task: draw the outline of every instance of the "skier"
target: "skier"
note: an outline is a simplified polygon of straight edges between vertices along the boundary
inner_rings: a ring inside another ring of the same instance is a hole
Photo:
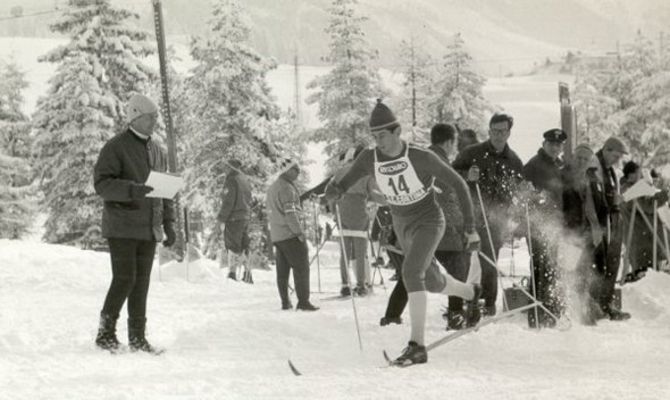
[[[156,353],[162,352],[150,345],[145,336],[146,314],[146,302],[157,240],[162,240],[164,230],[166,238],[163,244],[168,248],[177,241],[174,226],[175,215],[172,200],[145,197],[154,189],[144,184],[151,171],[167,172],[167,161],[164,151],[151,139],[157,118],[158,108],[152,100],[143,95],[136,94],[130,98],[127,108],[128,129],[109,140],[103,147],[94,168],[94,189],[103,199],[102,232],[109,244],[113,277],[101,313],[98,333],[95,342],[98,347],[114,352],[120,347],[115,331],[120,311],[127,298],[129,348],[133,351]]]
[[[349,187],[366,175],[374,175],[378,187],[391,207],[394,229],[405,256],[402,268],[403,280],[408,292],[411,324],[409,344],[392,364],[402,366],[428,362],[424,339],[427,299],[427,291],[443,293],[449,295],[458,295],[469,300],[468,317],[471,322],[479,319],[479,311],[476,305],[480,290],[478,285],[466,284],[455,279],[431,264],[431,260],[444,231],[445,221],[444,216],[436,201],[433,186],[434,179],[454,188],[464,209],[465,229],[468,234],[464,239],[468,248],[478,245],[479,239],[474,229],[473,207],[467,184],[459,175],[432,152],[412,146],[400,139],[401,127],[390,109],[379,100],[370,117],[370,131],[376,142],[376,148],[364,150],[357,158],[348,173],[337,182],[331,182],[326,189],[326,196],[330,201],[339,198]]]
[[[248,259],[250,240],[248,233],[252,196],[251,187],[245,174],[240,171],[241,165],[239,160],[234,159],[229,162],[231,170],[226,177],[223,190],[222,205],[217,218],[224,236],[224,245],[229,254],[228,265],[229,271],[228,278],[237,280],[237,268],[244,263],[244,274],[242,280],[247,283],[253,283],[250,266],[248,264]]]
[[[341,250],[340,259],[340,266],[342,287],[340,292],[341,296],[350,296],[352,291],[359,296],[366,296],[371,288],[370,275],[368,259],[368,242],[367,233],[369,226],[369,219],[366,205],[369,200],[384,202],[383,197],[377,191],[374,180],[370,177],[364,177],[350,187],[336,203],[341,211],[341,223],[340,232],[359,233],[361,236],[343,234],[344,249]],[[333,178],[336,182],[348,172],[355,158],[364,148],[361,144],[346,152],[343,157],[344,165],[335,174]],[[352,288],[351,282],[349,282],[349,274],[346,267],[345,256],[349,261],[353,261],[356,282],[356,286]],[[336,209],[333,205],[331,209]]]

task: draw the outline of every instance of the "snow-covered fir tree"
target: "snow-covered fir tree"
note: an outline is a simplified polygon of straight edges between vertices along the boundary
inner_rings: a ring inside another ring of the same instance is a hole
[[[472,58],[465,48],[465,43],[460,33],[455,35],[452,42],[448,47],[444,57],[442,66],[439,71],[439,79],[436,83],[436,88],[429,102],[432,123],[456,123],[461,129],[469,128],[477,131],[485,128],[488,116],[495,108],[483,97],[483,87],[486,79],[476,72],[472,65]]]
[[[0,61],[0,237],[16,239],[21,237],[27,230],[32,221],[35,208],[31,187],[32,176],[29,159],[30,154],[30,121],[21,109],[24,103],[23,90],[28,87],[24,72],[20,70],[15,61],[11,60],[8,62]]]
[[[192,209],[201,211],[207,224],[205,228],[212,231],[208,245],[209,254],[213,255],[223,242],[216,240],[218,224],[215,217],[220,207],[225,176],[231,171],[230,160],[235,159],[241,163],[241,170],[248,175],[253,191],[253,213],[250,232],[261,232],[265,217],[264,197],[270,179],[276,168],[276,157],[281,156],[291,156],[299,159],[304,147],[298,143],[289,144],[293,133],[288,130],[291,121],[280,119],[280,114],[266,81],[266,73],[275,67],[275,63],[259,54],[250,45],[250,22],[241,5],[236,0],[218,0],[213,3],[212,17],[208,24],[207,36],[195,38],[191,44],[191,56],[197,64],[191,71],[186,83],[187,110],[178,111],[186,118],[184,122],[187,131],[182,133],[186,148],[185,165],[185,175],[189,184],[187,202]],[[252,237],[252,250],[262,246],[261,237]]]
[[[586,142],[594,143],[594,147],[600,145],[606,137],[613,135],[624,137],[630,146],[632,158],[649,166],[665,166],[670,160],[670,150],[667,143],[670,139],[670,96],[670,71],[661,50],[657,52],[655,44],[639,31],[632,42],[623,46],[624,50],[619,54],[601,65],[588,65],[578,75],[575,94],[579,131]]]
[[[102,145],[116,133],[124,129],[125,103],[134,92],[144,92],[154,72],[141,62],[141,58],[153,53],[154,49],[147,33],[134,27],[129,21],[139,19],[138,14],[111,6],[110,0],[69,0],[60,17],[51,27],[54,32],[70,37],[69,42],[51,51],[39,60],[58,64],[47,93],[39,100],[33,118],[36,134],[35,151],[39,186],[44,196],[43,205],[48,215],[46,223],[45,239],[50,242],[75,244],[85,247],[96,247],[101,240],[99,236],[102,202],[94,192],[92,177],[93,168]]]
[[[399,54],[399,58],[402,64],[402,70],[400,71],[403,75],[402,90],[400,96],[398,114],[403,123],[410,124],[414,139],[418,139],[416,132],[429,132],[431,125],[431,113],[428,107],[428,99],[433,99],[437,72],[435,67],[436,62],[431,55],[423,50],[422,43],[415,35],[411,35],[409,39],[401,41]]]
[[[369,115],[376,98],[384,97],[385,93],[375,62],[377,58],[376,52],[371,49],[361,26],[367,18],[357,14],[358,0],[333,0],[329,12],[330,16],[329,25],[325,31],[330,37],[329,54],[323,59],[334,67],[328,73],[316,78],[308,84],[308,88],[316,90],[306,99],[309,104],[318,104],[318,116],[323,125],[314,131],[312,140],[326,142],[325,152],[330,155],[338,154],[357,143],[366,143],[371,140],[368,130]]]

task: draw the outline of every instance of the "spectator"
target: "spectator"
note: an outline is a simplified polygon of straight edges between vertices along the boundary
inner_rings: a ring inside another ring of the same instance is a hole
[[[115,332],[116,324],[121,308],[127,299],[128,323],[128,342],[131,350],[158,353],[162,351],[150,345],[145,336],[146,318],[146,304],[152,266],[157,242],[165,238],[163,245],[169,247],[175,243],[176,237],[174,226],[175,214],[172,200],[145,197],[154,189],[144,184],[151,171],[167,172],[167,161],[164,151],[151,139],[158,116],[158,108],[154,102],[144,95],[136,94],[131,97],[128,103],[126,116],[128,123],[128,129],[112,138],[103,146],[94,169],[94,188],[104,201],[102,220],[102,234],[108,241],[111,256],[112,280],[101,312],[99,328],[95,343],[99,347],[113,352],[118,350],[120,345]]]
[[[523,164],[515,152],[509,147],[508,142],[513,124],[513,118],[506,114],[494,114],[491,118],[489,124],[489,137],[487,141],[469,146],[460,152],[453,163],[453,168],[460,172],[467,180],[473,192],[473,197],[477,198],[476,185],[479,185],[491,235],[490,241],[480,208],[476,206],[478,214],[477,231],[482,241],[480,250],[487,258],[480,256],[480,263],[482,267],[482,296],[485,301],[484,315],[495,315],[498,284],[498,273],[496,267],[490,264],[488,260],[497,260],[498,254],[507,233],[507,226],[511,216],[510,211],[516,192],[521,181]]]
[[[353,290],[357,296],[366,296],[371,285],[368,281],[370,275],[368,257],[368,239],[367,234],[370,223],[366,206],[369,200],[384,202],[383,196],[377,194],[376,185],[372,177],[367,176],[360,179],[343,194],[341,198],[335,201],[340,211],[341,224],[340,233],[343,237],[344,247],[340,254],[340,267],[342,287],[340,292],[343,297],[351,294],[351,286],[345,260],[345,256],[354,267],[356,286]],[[349,171],[354,160],[364,148],[360,145],[351,149],[344,156],[344,166],[337,171],[333,178],[336,183]]]
[[[266,199],[270,225],[271,239],[276,250],[276,265],[277,285],[283,310],[289,310],[293,307],[288,294],[288,287],[289,271],[293,269],[293,275],[298,302],[296,309],[307,311],[315,311],[319,309],[310,303],[310,275],[307,246],[305,236],[300,223],[301,206],[299,200],[299,192],[294,183],[300,173],[300,169],[297,163],[289,159],[283,159],[280,164],[279,177],[271,185],[268,190]]]
[[[618,181],[614,167],[619,163],[624,154],[628,153],[626,146],[621,139],[613,136],[606,140],[602,148],[596,154],[597,162],[595,173],[597,180],[602,183],[604,204],[597,204],[596,212],[604,232],[604,237],[594,254],[595,268],[595,278],[590,289],[591,296],[597,302],[598,312],[612,320],[624,320],[630,318],[630,314],[617,308],[614,302],[614,288],[620,264],[622,246],[623,226],[621,219],[621,212],[622,198]]]
[[[470,254],[465,251],[461,238],[465,235],[464,220],[459,201],[453,188],[444,185],[436,182],[437,199],[445,217],[446,224],[444,234],[435,252],[435,257],[453,277],[463,282],[467,279],[470,260]],[[450,155],[454,153],[456,129],[452,125],[444,124],[435,124],[431,130],[431,150],[447,164],[449,164]],[[456,296],[448,296],[448,310],[443,316],[447,321],[447,329],[459,330],[465,327],[465,315],[463,307],[463,298]]]
[[[526,164],[523,169],[524,178],[531,183],[535,191],[529,204],[531,219],[530,241],[532,250],[532,258],[533,274],[531,274],[531,285],[534,289],[535,296],[553,315],[560,316],[563,307],[562,302],[563,296],[558,286],[559,272],[557,263],[558,253],[557,245],[559,236],[561,223],[562,197],[563,192],[561,176],[563,146],[567,138],[567,134],[560,129],[552,129],[544,132],[542,146],[538,151]],[[533,310],[528,312],[528,321],[530,327],[543,326],[553,327],[556,321],[542,309],[538,307],[537,313]],[[534,321],[537,314],[539,321]]]
[[[654,206],[659,207],[663,206],[668,200],[668,192],[662,189],[653,196],[640,197],[624,204],[622,208],[623,232],[628,233],[630,228],[631,216],[634,204],[637,203],[636,214],[634,218],[632,234],[629,248],[626,250],[632,271],[627,273],[622,279],[627,282],[634,282],[644,277],[648,268],[654,268],[653,246],[654,248],[653,225],[650,229],[648,223],[653,224],[654,216]],[[623,168],[623,175],[620,182],[622,193],[626,192],[632,186],[643,178],[641,167],[635,161],[628,161]],[[664,260],[666,255],[663,247],[664,225],[656,213],[657,222],[656,243],[656,262]]]
[[[231,170],[226,177],[222,195],[222,204],[217,218],[224,236],[224,244],[228,254],[229,279],[237,280],[237,269],[244,264],[243,282],[253,283],[250,267],[248,261],[250,238],[248,232],[252,197],[250,185],[246,176],[241,170],[241,164],[239,160],[234,159],[229,162]]]
[[[475,131],[471,129],[465,129],[460,131],[458,135],[458,144],[457,149],[459,153],[465,148],[473,144],[479,143],[477,135]]]

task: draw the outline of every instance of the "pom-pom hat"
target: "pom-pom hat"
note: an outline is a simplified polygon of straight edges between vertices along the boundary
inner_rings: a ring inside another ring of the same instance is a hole
[[[394,114],[387,106],[383,104],[381,99],[377,99],[377,103],[371,114],[370,121],[370,131],[374,133],[379,131],[386,130],[392,130],[396,128],[399,124]]]

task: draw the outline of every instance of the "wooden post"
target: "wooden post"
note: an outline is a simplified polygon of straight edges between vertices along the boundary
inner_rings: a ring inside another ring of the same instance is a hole
[[[564,157],[567,162],[570,159],[578,141],[576,125],[576,114],[570,98],[569,87],[567,83],[563,82],[559,82],[559,97],[560,105],[561,129],[567,133],[567,140],[564,149]]]
[[[158,50],[162,92],[162,110],[164,121],[166,125],[168,168],[170,173],[176,174],[178,170],[176,150],[176,142],[171,113],[169,97],[169,88],[165,40],[161,3],[160,0],[152,0],[156,35]],[[178,193],[174,198],[175,212],[175,223],[177,239],[173,249],[177,256],[179,261],[183,260],[185,249],[184,233],[180,208],[180,197]]]

